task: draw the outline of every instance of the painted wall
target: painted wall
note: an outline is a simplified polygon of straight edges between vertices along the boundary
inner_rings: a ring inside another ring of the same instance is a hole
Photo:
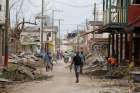
[[[133,4],[135,5],[130,5],[128,9],[128,23],[130,24],[138,20],[138,17],[140,20],[140,4]],[[140,27],[140,22],[136,22],[135,26],[136,26]]]

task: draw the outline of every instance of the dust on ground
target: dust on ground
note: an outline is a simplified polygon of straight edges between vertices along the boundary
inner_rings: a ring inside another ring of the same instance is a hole
[[[70,72],[68,68],[67,67],[68,64],[60,63],[58,63],[54,65],[54,69],[53,72],[51,72],[47,73],[43,70],[46,75],[52,76],[52,78],[47,80],[39,81],[29,82],[15,85],[15,86],[11,88],[10,93],[129,93],[129,91],[128,82],[123,80],[110,80],[96,79],[92,79],[92,80],[86,76],[82,75],[81,77],[80,75],[80,83],[78,84],[75,83],[75,79],[74,72]]]

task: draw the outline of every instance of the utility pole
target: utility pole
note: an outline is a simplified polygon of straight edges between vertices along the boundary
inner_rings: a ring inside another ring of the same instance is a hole
[[[79,25],[77,25],[77,51],[79,51]]]
[[[56,32],[53,31],[55,31],[54,28],[54,10],[52,10],[52,41],[54,46],[53,51],[53,59],[57,60],[55,59],[56,51]]]
[[[96,3],[94,3],[94,14],[93,12],[94,16],[94,21],[96,22],[97,21],[96,18]],[[93,27],[93,38],[95,44],[95,36],[94,25]]]
[[[6,16],[5,21],[5,52],[4,65],[6,68],[8,65],[8,37],[9,23],[9,0],[6,0],[6,13],[5,18]]]
[[[41,47],[41,51],[43,51],[43,27],[44,29],[43,22],[44,10],[44,0],[42,0],[42,7],[41,11],[42,9],[41,18],[41,25],[40,34],[40,38],[41,40],[40,39]]]
[[[61,12],[61,10],[52,10],[52,40],[54,40],[53,45],[54,43],[54,55],[56,52],[56,35],[58,33],[53,31],[55,31],[54,28],[54,13],[57,12]],[[53,34],[53,32],[54,33],[54,37]]]
[[[94,3],[94,14],[93,12],[94,16],[94,21],[96,21],[96,3]]]
[[[62,19],[58,19],[59,25],[58,31],[59,43],[59,50],[60,52],[61,44],[61,39],[60,41],[61,33],[61,21],[65,21]]]
[[[79,27],[83,25],[79,24],[77,26],[77,51],[80,51],[80,32]],[[85,26],[84,29],[85,31]]]
[[[60,33],[61,27],[61,19],[59,19],[59,52],[61,47],[61,46],[60,42],[61,43],[60,37],[61,37]]]

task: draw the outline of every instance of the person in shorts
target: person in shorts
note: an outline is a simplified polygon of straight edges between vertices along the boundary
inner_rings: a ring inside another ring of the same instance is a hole
[[[81,58],[79,54],[79,51],[78,53],[77,51],[76,56],[75,55],[71,64],[71,67],[74,63],[75,74],[76,78],[76,83],[79,83],[79,80],[80,68],[82,62]]]

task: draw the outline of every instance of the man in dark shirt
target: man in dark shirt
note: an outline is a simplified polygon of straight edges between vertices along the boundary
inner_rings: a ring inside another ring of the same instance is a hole
[[[78,53],[77,51],[76,56],[74,56],[73,61],[71,65],[72,66],[74,64],[75,73],[76,77],[76,83],[79,83],[79,80],[80,68],[82,62],[81,58],[79,54],[79,51]]]

